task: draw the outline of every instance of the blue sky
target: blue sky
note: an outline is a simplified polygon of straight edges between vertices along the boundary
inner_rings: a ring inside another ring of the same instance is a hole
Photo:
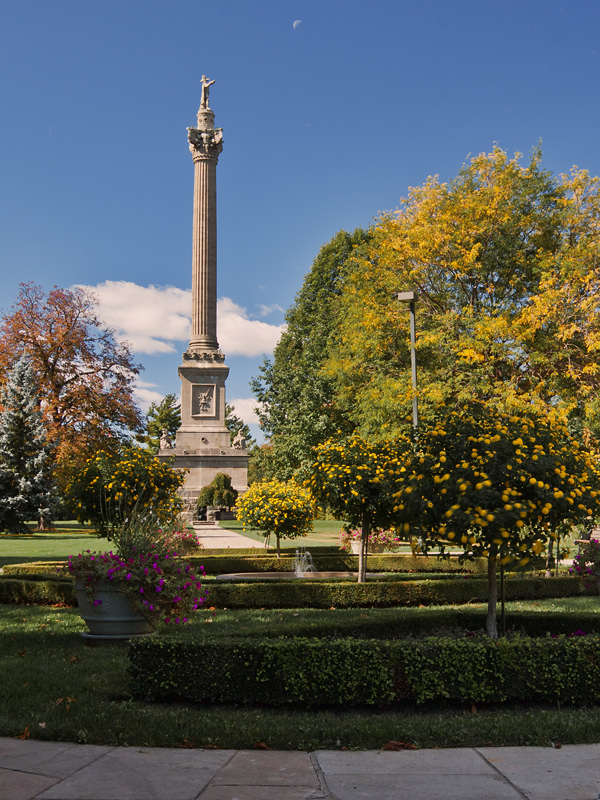
[[[187,0],[76,0],[0,0],[0,308],[9,310],[21,280],[63,287],[79,284],[95,288],[102,301],[99,313],[135,345],[137,358],[144,366],[139,391],[142,404],[179,389],[177,368],[188,339],[193,169],[185,127],[195,124],[202,73],[216,81],[209,97],[218,125],[224,129],[224,148],[218,167],[220,342],[231,368],[227,396],[247,419],[252,405],[248,382],[278,338],[284,315],[320,247],[339,230],[366,226],[432,173],[451,180],[468,157],[495,145],[527,154],[541,139],[545,168],[560,174],[575,165],[600,173],[600,4],[595,0],[424,0],[418,3],[401,0],[222,0],[212,3]]]

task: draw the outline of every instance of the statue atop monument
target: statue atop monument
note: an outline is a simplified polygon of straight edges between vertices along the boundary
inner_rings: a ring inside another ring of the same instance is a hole
[[[202,85],[202,89],[200,107],[202,109],[209,109],[209,90],[210,86],[214,84],[216,80],[208,80],[205,75],[202,75],[201,83]]]

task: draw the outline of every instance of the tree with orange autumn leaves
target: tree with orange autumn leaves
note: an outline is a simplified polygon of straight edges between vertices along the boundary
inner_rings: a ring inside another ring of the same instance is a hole
[[[4,383],[12,367],[21,356],[26,355],[34,370],[39,388],[40,405],[56,455],[58,474],[70,463],[82,463],[97,450],[110,448],[110,442],[118,443],[128,431],[141,430],[141,417],[132,397],[134,381],[141,368],[134,363],[128,345],[117,342],[113,331],[97,318],[95,297],[90,292],[81,288],[64,289],[54,288],[48,293],[33,283],[22,283],[16,301],[0,324],[0,383]]]

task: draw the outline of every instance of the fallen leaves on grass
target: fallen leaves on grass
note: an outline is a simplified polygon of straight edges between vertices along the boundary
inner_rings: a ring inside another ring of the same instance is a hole
[[[55,704],[57,706],[61,705],[66,699],[65,706],[66,710],[69,711],[72,703],[77,703],[76,699],[67,696],[66,698],[58,698]]]
[[[13,738],[18,738],[22,740],[25,740],[30,738],[30,734],[28,726],[25,726],[25,729],[22,731],[15,737]]]
[[[258,742],[254,744],[254,748],[257,749],[267,750],[271,750],[273,749],[264,742]]]

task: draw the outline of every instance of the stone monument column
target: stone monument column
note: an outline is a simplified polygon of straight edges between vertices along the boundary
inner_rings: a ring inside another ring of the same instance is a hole
[[[247,487],[247,471],[248,455],[244,444],[237,438],[232,447],[229,431],[225,424],[225,384],[229,371],[217,341],[217,236],[216,167],[223,145],[222,129],[214,127],[214,113],[209,106],[209,88],[214,82],[202,77],[202,97],[197,116],[197,127],[188,128],[188,142],[194,165],[191,337],[178,372],[182,382],[181,409],[182,424],[177,432],[174,448],[160,448],[159,458],[173,457],[173,467],[187,469],[186,483],[182,492],[191,507],[201,488],[210,483],[218,471],[229,474],[236,489],[243,492]]]
[[[197,128],[188,128],[189,147],[194,161],[193,253],[192,284],[192,320],[190,349],[218,349],[216,329],[217,282],[217,220],[216,197],[216,168],[219,155],[222,150],[222,129],[214,129],[214,113],[207,107],[198,110]]]

